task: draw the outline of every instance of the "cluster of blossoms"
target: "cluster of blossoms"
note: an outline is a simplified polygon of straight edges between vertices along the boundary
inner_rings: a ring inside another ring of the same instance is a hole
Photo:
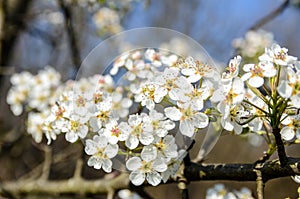
[[[115,34],[121,32],[123,28],[122,27],[120,23],[121,22],[120,17],[117,11],[114,10],[107,7],[102,7],[104,8],[100,8],[95,14],[94,13],[93,20],[100,34],[108,33],[111,34]]]
[[[281,48],[278,44],[273,44],[270,48],[266,48],[264,53],[259,58],[258,63],[246,64],[242,67],[243,71],[240,70],[241,57],[238,56],[231,60],[228,67],[228,71],[223,73],[219,88],[214,93],[210,100],[214,102],[218,103],[217,108],[220,113],[222,113],[222,118],[221,122],[224,129],[229,131],[233,130],[236,134],[240,134],[246,128],[254,132],[258,132],[263,129],[266,130],[270,129],[281,128],[280,132],[282,139],[288,142],[299,142],[298,122],[298,110],[300,106],[299,102],[300,98],[298,84],[300,79],[299,72],[299,62],[296,57],[288,55],[286,48]]]
[[[254,58],[263,53],[265,48],[270,46],[275,42],[273,34],[270,32],[265,31],[261,29],[257,30],[251,30],[246,33],[244,38],[237,38],[232,41],[232,47],[236,49],[237,53],[241,55],[244,59],[249,59]]]
[[[243,132],[265,132],[268,143],[273,145],[269,129],[279,128],[282,138],[287,142],[299,142],[300,138],[298,109],[300,108],[300,84],[299,75],[300,65],[296,58],[287,54],[287,50],[274,43],[270,48],[266,48],[264,53],[259,58],[258,63],[249,63],[240,68],[242,58],[238,56],[229,61],[227,70],[221,74],[213,67],[195,60],[191,57],[183,59],[169,52],[155,49],[137,50],[121,55],[113,63],[111,68],[106,75],[99,75],[74,81],[70,81],[59,87],[59,76],[52,75],[53,81],[47,81],[50,86],[43,88],[39,95],[46,91],[46,99],[51,99],[49,93],[53,88],[56,92],[56,101],[35,102],[36,98],[31,96],[34,89],[28,89],[39,82],[43,82],[43,78],[26,73],[11,78],[13,86],[8,96],[8,102],[16,115],[20,113],[21,105],[26,102],[28,107],[36,110],[28,119],[40,122],[41,130],[46,135],[49,144],[59,134],[64,134],[67,141],[73,143],[80,139],[85,143],[85,151],[90,157],[88,161],[89,166],[109,172],[118,164],[114,162],[122,162],[130,173],[129,178],[134,185],[142,185],[145,180],[152,185],[158,185],[161,181],[165,182],[178,170],[179,166],[186,154],[186,150],[198,130],[205,128],[217,117],[221,117],[221,126],[226,130],[239,135]],[[37,113],[42,113],[44,109],[48,111],[43,117],[37,118]],[[23,86],[37,78],[36,83]],[[54,74],[53,70],[46,69]],[[208,108],[209,102],[212,107]]]
[[[10,106],[10,108],[14,115],[18,116],[22,114],[25,107],[25,111],[28,112],[27,127],[27,132],[32,135],[36,142],[41,142],[43,133],[43,123],[50,113],[50,108],[55,102],[59,94],[59,88],[61,84],[61,77],[59,73],[50,67],[46,67],[45,69],[40,71],[37,75],[33,75],[30,73],[25,71],[18,74],[14,74],[11,78],[11,82],[12,86],[7,95],[7,102]]]
[[[206,199],[254,199],[250,190],[246,188],[242,188],[240,191],[236,190],[231,191],[226,188],[223,184],[217,184],[212,188],[208,189],[206,195]]]

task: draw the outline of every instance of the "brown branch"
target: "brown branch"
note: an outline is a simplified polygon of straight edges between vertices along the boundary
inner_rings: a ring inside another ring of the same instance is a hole
[[[127,174],[122,174],[112,179],[87,180],[80,178],[73,178],[66,180],[62,180],[54,181],[56,180],[48,181],[43,181],[37,180],[27,181],[29,180],[22,181],[10,182],[2,183],[0,193],[4,191],[11,193],[14,195],[25,194],[32,194],[36,193],[53,195],[62,194],[76,194],[80,193],[85,194],[107,193],[112,190],[116,190],[128,187],[129,183],[129,179]]]
[[[221,180],[242,181],[256,181],[257,179],[256,168],[256,164],[206,164],[208,165],[202,164],[193,164],[185,169],[185,176],[188,180],[192,181],[205,180]],[[296,175],[300,175],[300,158],[288,158],[287,164],[282,168],[278,160],[270,161],[266,162],[260,169],[262,177],[262,182],[266,183],[268,181],[272,179],[290,176]]]
[[[281,166],[284,167],[286,165],[288,161],[287,156],[285,150],[284,144],[281,137],[280,133],[280,129],[278,128],[274,128],[272,132],[275,138],[276,145],[277,147],[277,151]]]
[[[111,190],[125,189],[130,187],[128,176],[128,174],[123,173],[116,177],[111,179],[87,180],[80,178],[73,178],[65,180],[55,181],[21,180],[14,182],[4,182],[0,184],[1,189],[0,193],[5,191],[15,195],[20,194],[27,194],[40,193],[53,195],[56,194],[63,194],[67,193],[72,194],[77,194],[79,190],[81,194],[96,194],[112,192]],[[185,166],[184,175],[188,181],[219,180],[244,181],[257,181],[256,164],[200,164],[192,163],[186,167]],[[268,181],[272,179],[296,175],[300,175],[300,158],[288,158],[288,163],[282,168],[278,160],[270,161],[266,162],[260,169],[262,182],[266,183]],[[170,181],[167,183],[174,183],[174,181]]]
[[[282,13],[288,6],[289,4],[289,0],[284,0],[282,4],[277,8],[254,24],[250,29],[251,30],[256,30],[260,28],[271,21],[276,17]]]

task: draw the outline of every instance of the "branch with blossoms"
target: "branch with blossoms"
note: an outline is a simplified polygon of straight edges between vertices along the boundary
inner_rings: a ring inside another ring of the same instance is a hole
[[[87,180],[83,178],[72,178],[65,180],[52,180],[30,179],[23,179],[16,182],[5,182],[1,183],[1,188],[0,192],[8,192],[15,196],[22,194],[34,194],[34,193],[55,195],[62,194],[77,194],[79,189],[81,194],[102,194],[121,189],[127,189],[131,187],[128,178],[128,174],[124,173],[113,178],[109,178],[92,180]],[[257,176],[255,170],[255,164],[199,164],[193,163],[185,168],[184,174],[188,182],[199,181],[214,181],[219,180],[242,181],[256,181]],[[289,158],[286,166],[282,168],[277,160],[266,162],[261,169],[264,184],[270,180],[290,176],[295,174],[300,175],[300,158]],[[176,182],[176,177],[167,181],[166,183],[172,183]],[[149,184],[144,184],[145,186],[149,186]]]
[[[168,182],[172,177],[180,175],[187,180],[214,179],[243,180],[257,180],[257,169],[263,182],[273,178],[290,175],[299,181],[298,160],[286,157],[285,144],[295,144],[300,142],[298,109],[300,108],[300,64],[296,57],[289,56],[286,49],[274,43],[253,63],[241,64],[242,56],[237,56],[230,61],[226,71],[220,74],[216,68],[189,57],[185,59],[166,51],[154,49],[137,50],[120,56],[114,63],[107,74],[84,78],[61,85],[59,74],[50,67],[34,76],[26,72],[14,75],[11,80],[13,86],[9,92],[7,99],[14,114],[18,115],[22,113],[24,106],[28,113],[27,131],[34,137],[36,142],[41,142],[42,134],[46,136],[49,145],[58,135],[63,134],[69,143],[83,142],[85,154],[90,156],[87,163],[90,167],[110,173],[114,170],[128,172],[129,181],[136,186],[147,184],[154,186]],[[237,165],[226,165],[218,167],[199,165],[191,163],[185,164],[184,172],[179,170],[192,145],[199,130],[206,128],[210,125],[219,125],[224,129],[237,135],[256,133],[265,139],[269,147],[264,158],[255,164]],[[269,158],[277,150],[280,162],[267,162]]]

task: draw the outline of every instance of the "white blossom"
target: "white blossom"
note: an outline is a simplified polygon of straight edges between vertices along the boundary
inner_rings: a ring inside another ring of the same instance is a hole
[[[107,138],[103,136],[96,135],[91,139],[86,140],[85,152],[89,155],[91,155],[91,156],[88,161],[88,165],[95,168],[96,169],[101,169],[101,168],[106,172],[108,173],[112,171],[112,163],[111,158],[115,157],[117,155],[118,151],[118,145],[116,144],[109,144]]]

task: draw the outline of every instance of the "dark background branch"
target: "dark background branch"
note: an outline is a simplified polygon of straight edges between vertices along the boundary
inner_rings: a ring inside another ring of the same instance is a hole
[[[58,2],[64,16],[64,21],[68,37],[69,41],[69,48],[71,52],[72,61],[77,72],[81,64],[81,58],[78,43],[78,39],[76,33],[76,29],[75,31],[71,7],[67,5],[67,3],[63,0],[58,0]]]
[[[289,0],[284,0],[282,4],[276,9],[274,10],[270,13],[269,14],[262,18],[253,25],[250,29],[251,30],[256,30],[260,28],[266,24],[270,22],[279,15],[287,8],[289,4]]]

